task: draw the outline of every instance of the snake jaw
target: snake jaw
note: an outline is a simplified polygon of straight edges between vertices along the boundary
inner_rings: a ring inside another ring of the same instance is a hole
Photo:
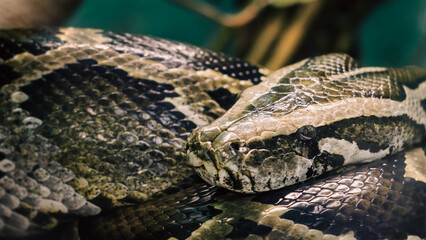
[[[211,184],[223,187],[237,192],[248,193],[252,193],[268,191],[284,187],[305,180],[309,177],[308,171],[313,165],[312,160],[302,155],[290,147],[291,142],[298,142],[298,139],[280,138],[273,137],[267,141],[259,138],[248,143],[240,138],[237,134],[225,130],[219,133],[208,128],[206,132],[201,128],[194,131],[191,135],[188,142],[188,161],[192,165],[202,178]]]
[[[241,164],[238,164],[242,159],[240,155],[244,154],[234,147],[234,141],[238,141],[238,137],[234,134],[229,134],[225,131],[221,131],[218,127],[214,128],[204,128],[196,129],[190,136],[188,142],[188,148],[187,153],[189,164],[193,166],[196,171],[203,179],[211,184],[221,186],[236,191],[242,191],[242,186],[238,174],[241,169]],[[247,192],[244,189],[243,192]]]

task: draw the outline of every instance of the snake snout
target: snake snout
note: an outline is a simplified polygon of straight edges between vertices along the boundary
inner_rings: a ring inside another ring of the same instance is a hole
[[[212,184],[220,186],[236,191],[245,191],[242,186],[241,179],[242,163],[248,151],[244,142],[239,139],[235,134],[225,131],[221,131],[217,128],[201,128],[194,131],[190,136],[188,142],[188,159],[190,166],[191,164],[203,179]]]

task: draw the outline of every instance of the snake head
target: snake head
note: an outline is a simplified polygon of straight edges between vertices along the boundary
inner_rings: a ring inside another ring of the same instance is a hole
[[[315,139],[306,139],[306,136],[297,134],[293,136],[269,136],[253,137],[249,140],[241,138],[234,132],[230,131],[222,131],[218,133],[216,129],[200,128],[191,135],[189,143],[188,156],[190,164],[193,166],[202,178],[211,184],[221,186],[237,192],[251,193],[268,191],[280,188],[303,181],[312,176],[312,154],[315,147]],[[213,134],[218,136],[208,139],[209,134]],[[296,135],[303,136],[301,141]]]
[[[224,187],[237,192],[251,193],[267,191],[284,187],[308,179],[312,174],[313,158],[318,152],[315,128],[308,124],[298,127],[293,124],[294,119],[286,120],[285,115],[295,109],[308,104],[307,100],[297,95],[300,93],[290,84],[281,84],[282,77],[298,66],[290,66],[280,71],[275,76],[271,76],[265,81],[244,91],[235,105],[222,116],[210,125],[197,129],[190,135],[188,143],[188,158],[189,162],[204,180],[212,184]]]
[[[246,134],[249,128],[241,128],[242,132],[235,132],[234,128],[223,131],[217,128],[211,128],[207,127],[198,129],[190,136],[188,154],[189,161],[203,179],[211,184],[220,186],[238,192],[251,193],[268,191],[284,187],[308,179],[312,174],[313,157],[316,153],[315,129],[311,126],[307,126],[291,136],[275,135],[268,133],[258,136],[253,136],[248,139],[246,139],[240,135]]]

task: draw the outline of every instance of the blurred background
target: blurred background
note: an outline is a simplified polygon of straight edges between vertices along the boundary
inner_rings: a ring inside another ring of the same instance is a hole
[[[391,66],[395,67],[407,65],[414,65],[426,67],[426,0],[252,0],[86,0],[77,5],[82,0],[48,0],[55,6],[55,10],[44,10],[45,16],[57,11],[61,6],[68,12],[60,16],[71,16],[39,25],[63,25],[67,26],[97,28],[114,31],[145,34],[180,41],[226,53],[272,69],[276,69],[307,57],[332,52],[343,52],[351,54],[364,65]],[[0,19],[6,2],[18,0],[0,0]],[[76,3],[70,6],[66,1]],[[38,0],[19,0],[36,2]]]

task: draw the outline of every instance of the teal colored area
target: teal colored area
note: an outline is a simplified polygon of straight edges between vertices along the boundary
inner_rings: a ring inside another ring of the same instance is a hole
[[[86,0],[74,16],[67,24],[68,26],[97,28],[114,31],[145,34],[189,43],[199,46],[208,47],[212,40],[219,31],[218,24],[180,6],[175,5],[166,0]],[[361,31],[357,42],[360,47],[360,61],[363,65],[378,66],[393,66],[416,65],[426,67],[426,0],[388,0],[379,5],[369,13],[361,26]],[[202,0],[212,3],[221,5],[221,9],[228,11],[235,10],[235,2],[227,0]]]
[[[406,65],[416,65],[426,67],[426,0],[391,0],[380,5],[366,18],[362,27],[360,40],[361,52],[361,62],[365,65],[374,65],[400,67]]]
[[[188,10],[164,0],[86,0],[74,16],[68,21],[67,26],[96,28],[120,32],[124,32],[145,34],[185,42],[201,46],[205,46],[208,39],[218,26],[215,23]]]

